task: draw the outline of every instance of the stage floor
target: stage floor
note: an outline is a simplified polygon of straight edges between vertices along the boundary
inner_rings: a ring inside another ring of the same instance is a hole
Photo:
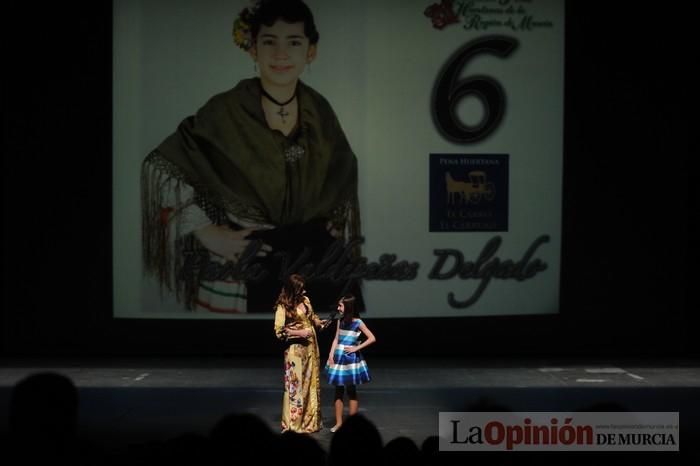
[[[681,448],[700,436],[700,363],[696,361],[646,360],[605,361],[400,359],[367,357],[373,381],[359,388],[360,411],[376,424],[385,442],[399,436],[411,437],[419,446],[427,436],[437,435],[439,411],[466,411],[478,406],[489,408],[497,405],[512,411],[573,411],[601,406],[608,409],[617,405],[628,411],[680,411]],[[25,376],[40,371],[56,371],[69,376],[80,390],[79,430],[81,435],[108,448],[168,440],[188,432],[206,434],[223,415],[236,412],[254,413],[266,421],[273,430],[278,431],[282,392],[282,360],[277,358],[136,358],[115,360],[2,360],[0,370],[0,411],[3,415],[3,434],[7,431],[7,415],[12,387]],[[333,387],[326,384],[322,377],[322,397],[325,428],[314,436],[327,450],[332,434],[327,429],[333,425]]]

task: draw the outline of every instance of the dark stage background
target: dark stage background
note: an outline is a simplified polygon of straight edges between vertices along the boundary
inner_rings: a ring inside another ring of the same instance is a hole
[[[451,356],[699,356],[697,302],[690,290],[694,261],[690,239],[698,235],[690,224],[697,211],[696,193],[690,187],[691,125],[696,103],[692,96],[698,83],[689,71],[694,58],[688,16],[678,11],[642,8],[637,2],[610,2],[591,8],[591,2],[569,1],[567,6],[563,257],[560,314],[552,316],[428,319],[367,319],[380,342],[369,350],[375,355]],[[112,320],[111,129],[111,5],[104,1],[80,7],[66,2],[49,4],[33,10],[15,3],[4,15],[9,26],[3,30],[3,264],[2,353],[7,356],[250,355],[279,354],[270,321]]]

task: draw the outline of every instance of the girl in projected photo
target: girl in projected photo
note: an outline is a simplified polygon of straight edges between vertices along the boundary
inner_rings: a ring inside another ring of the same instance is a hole
[[[243,10],[234,23],[234,42],[252,56],[258,77],[241,81],[233,89],[213,97],[193,116],[189,117],[145,159],[142,169],[143,249],[146,270],[158,278],[161,284],[175,290],[177,298],[190,310],[231,313],[271,312],[279,285],[279,268],[285,256],[291,264],[307,245],[312,253],[307,261],[317,263],[335,239],[349,240],[360,236],[360,222],[357,192],[357,162],[334,112],[326,99],[298,78],[316,58],[319,37],[311,10],[300,0],[266,0]],[[211,274],[212,264],[239,271],[264,269],[266,280],[254,280],[242,274]],[[337,298],[339,290],[317,283],[319,302],[330,306]],[[260,248],[247,250],[253,239]],[[356,247],[354,257],[360,256]]]
[[[342,317],[337,323],[336,334],[329,352],[326,368],[328,375],[328,383],[335,386],[334,406],[336,423],[330,430],[335,433],[343,421],[344,399],[344,391],[348,394],[349,412],[351,416],[357,413],[359,408],[356,385],[370,382],[370,377],[367,365],[360,350],[376,342],[375,336],[361,319],[357,318],[355,305],[357,300],[351,295],[346,295],[338,303],[338,311]],[[359,339],[361,334],[365,334],[366,340],[360,344]]]

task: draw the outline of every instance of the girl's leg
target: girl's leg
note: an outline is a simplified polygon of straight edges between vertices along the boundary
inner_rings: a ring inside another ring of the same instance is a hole
[[[356,386],[354,385],[348,385],[347,390],[349,401],[349,415],[353,415],[357,413],[359,408],[359,403],[357,395]]]
[[[335,388],[335,394],[334,398],[335,408],[335,415],[336,421],[335,425],[331,430],[334,432],[339,428],[342,423],[343,417],[343,411],[344,407],[343,405],[344,389],[344,385],[337,385]]]

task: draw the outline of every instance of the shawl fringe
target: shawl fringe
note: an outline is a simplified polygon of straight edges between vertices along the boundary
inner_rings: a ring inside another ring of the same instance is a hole
[[[162,297],[164,289],[175,292],[177,301],[184,304],[187,310],[194,310],[199,284],[199,273],[193,273],[192,267],[185,267],[187,258],[193,259],[204,250],[192,234],[181,236],[182,222],[180,212],[190,203],[183,199],[183,191],[187,185],[178,168],[159,154],[158,151],[153,151],[144,159],[141,176],[142,230],[142,252],[144,271],[158,280]],[[172,200],[166,197],[172,193]],[[174,239],[169,238],[174,233]]]
[[[183,198],[185,189],[190,185],[178,167],[163,157],[157,150],[153,150],[144,160],[141,173],[142,233],[142,253],[145,272],[158,280],[162,297],[165,289],[175,293],[176,300],[191,312],[195,309],[201,279],[207,265],[201,261],[208,260],[208,250],[202,246],[193,233],[182,235],[182,210],[190,205],[194,200]],[[342,233],[343,240],[347,242],[361,239],[361,229],[359,203],[358,198],[354,196],[334,209],[330,215],[333,228]],[[356,259],[361,258],[361,243],[357,242],[351,250],[351,258]],[[192,187],[198,196],[202,196],[196,187]]]

